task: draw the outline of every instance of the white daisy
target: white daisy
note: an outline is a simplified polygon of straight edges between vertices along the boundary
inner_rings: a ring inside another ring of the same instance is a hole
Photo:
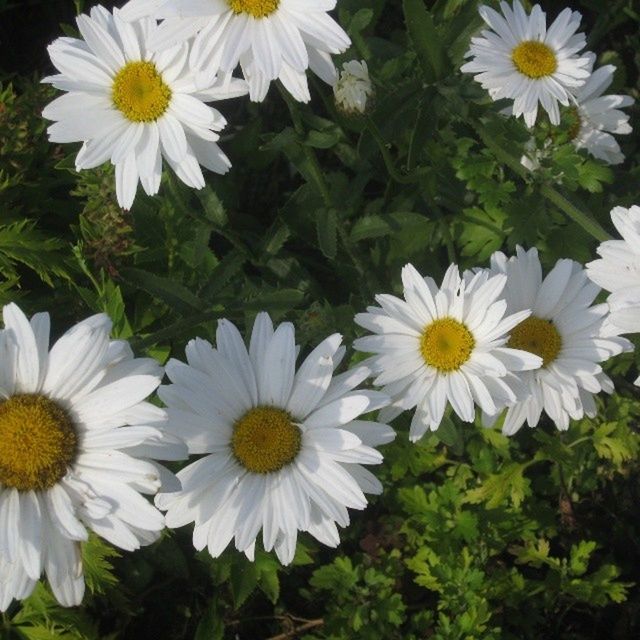
[[[501,251],[494,253],[491,260],[491,273],[507,274],[507,283],[504,293],[509,312],[515,313],[522,309],[531,309],[531,316],[512,330],[509,339],[509,345],[535,353],[543,359],[543,365],[539,370],[518,374],[527,390],[526,396],[508,409],[504,421],[503,432],[509,436],[518,431],[525,421],[532,427],[537,426],[543,410],[561,431],[568,429],[570,419],[578,419],[596,414],[595,394],[604,391],[611,394],[614,384],[603,371],[599,363],[631,347],[624,338],[604,337],[603,326],[608,310],[605,304],[591,306],[600,289],[588,279],[586,272],[579,263],[566,259],[560,260],[543,280],[541,266],[536,248],[526,251],[517,246],[517,255],[508,259]]]
[[[589,77],[593,60],[587,55],[577,55],[586,43],[584,34],[576,33],[582,15],[567,8],[562,11],[550,27],[546,29],[546,16],[538,4],[534,6],[530,15],[526,14],[520,2],[516,0],[511,9],[505,1],[500,3],[503,16],[487,6],[480,6],[479,11],[482,18],[493,30],[483,30],[480,37],[472,37],[470,49],[464,56],[474,58],[462,66],[460,71],[477,74],[473,77],[487,90],[493,100],[514,99],[512,112],[515,117],[523,115],[527,126],[532,127],[536,120],[540,104],[547,113],[552,123],[560,124],[559,103],[568,106],[575,92]]]
[[[196,88],[195,77],[188,65],[189,45],[185,43],[158,54],[150,52],[148,42],[157,28],[155,20],[144,19],[134,23],[123,22],[115,8],[113,15],[99,5],[91,10],[90,16],[79,15],[77,22],[83,40],[66,37],[57,39],[47,48],[52,61],[60,73],[43,80],[68,93],[56,99],[43,110],[43,117],[57,122],[48,128],[49,140],[61,143],[83,141],[83,145],[76,158],[76,170],[92,168],[110,160],[116,171],[116,191],[119,204],[127,210],[132,206],[139,180],[146,193],[152,195],[159,191],[163,157],[184,183],[200,189],[205,184],[200,165],[218,173],[228,172],[230,161],[216,143],[226,122],[222,114],[203,102],[247,94],[245,82],[220,76],[205,87]]]
[[[342,71],[338,73],[338,78],[334,87],[334,95],[337,106],[342,110],[348,114],[353,113],[364,113],[366,109],[368,100],[373,92],[373,88],[369,75],[366,61],[352,60],[343,64]]]
[[[248,351],[236,326],[225,320],[220,321],[216,337],[217,349],[201,338],[190,341],[186,348],[187,364],[172,359],[167,365],[167,374],[173,384],[160,387],[159,394],[167,406],[170,430],[186,441],[191,453],[206,455],[179,472],[182,492],[157,495],[156,504],[166,511],[167,526],[178,527],[195,521],[193,544],[198,551],[206,547],[216,558],[235,537],[235,547],[253,558],[255,541],[261,529],[264,549],[274,549],[283,565],[292,562],[298,531],[307,531],[325,545],[337,546],[340,541],[336,524],[344,527],[350,522],[347,508],[364,509],[367,503],[364,493],[381,493],[380,482],[362,465],[379,464],[383,457],[373,447],[391,441],[396,434],[386,425],[359,419],[360,415],[383,407],[389,399],[378,392],[355,389],[371,372],[364,366],[333,376],[344,354],[339,333],[321,342],[295,371],[297,354],[293,325],[285,322],[274,329],[268,314],[260,313],[255,321]]]
[[[162,486],[165,491],[179,488],[176,478],[152,459],[180,459],[186,457],[185,445],[165,431],[166,412],[145,401],[161,382],[162,370],[153,359],[136,359],[125,341],[109,341],[110,321],[104,314],[93,316],[72,327],[49,349],[49,317],[47,313],[35,314],[30,322],[14,303],[3,308],[5,328],[0,334],[0,551],[0,609],[5,610],[12,599],[27,597],[44,571],[58,601],[64,606],[79,605],[85,592],[80,547],[90,529],[121,549],[133,550],[156,540],[164,526],[163,516],[140,493],[154,494]]]
[[[158,49],[178,43],[195,36],[191,59],[191,66],[200,71],[201,82],[207,83],[220,70],[231,73],[239,63],[250,86],[250,98],[254,101],[264,100],[271,81],[279,78],[287,90],[299,101],[308,102],[310,98],[305,69],[309,68],[328,84],[335,84],[336,72],[330,55],[344,52],[350,45],[350,39],[344,31],[328,14],[335,6],[335,0],[130,0],[121,11],[125,19],[136,19],[142,16],[150,16],[164,20],[152,40],[152,46]]]
[[[411,423],[410,438],[415,441],[422,437],[427,429],[438,429],[448,401],[462,421],[474,421],[476,403],[484,412],[492,413],[517,400],[510,372],[538,368],[542,362],[538,356],[506,346],[509,331],[529,316],[529,310],[520,310],[512,315],[505,315],[506,303],[500,298],[507,279],[503,274],[489,278],[486,273],[478,273],[463,281],[456,265],[449,266],[439,290],[433,279],[422,277],[410,263],[402,269],[404,300],[385,294],[375,296],[380,307],[369,307],[366,313],[356,314],[355,322],[376,334],[357,339],[354,344],[355,349],[376,354],[371,360],[371,367],[378,376],[373,382],[394,399],[391,409],[383,411],[384,418],[390,418],[402,411],[417,407]]]
[[[628,208],[616,207],[612,209],[610,218],[623,239],[605,241],[598,247],[597,252],[602,257],[589,263],[586,266],[588,277],[598,285],[611,293],[608,300],[611,312],[606,322],[613,333],[640,333],[640,207],[635,205]]]
[[[619,110],[633,104],[634,100],[628,95],[602,95],[612,83],[616,67],[612,65],[606,65],[595,70],[584,85],[578,89],[575,95],[577,103],[575,107],[577,122],[576,131],[573,143],[577,149],[584,148],[593,156],[610,164],[618,164],[624,162],[624,156],[617,141],[611,134],[624,135],[632,133],[632,129],[629,123],[630,116]],[[596,55],[590,54],[594,61]]]

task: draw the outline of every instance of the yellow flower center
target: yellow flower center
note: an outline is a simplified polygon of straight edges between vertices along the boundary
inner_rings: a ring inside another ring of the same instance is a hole
[[[511,54],[512,59],[516,67],[522,74],[535,79],[551,75],[556,71],[558,65],[556,56],[553,50],[547,45],[538,41],[524,41],[514,48]]]
[[[475,345],[475,339],[466,326],[453,318],[443,318],[434,321],[425,328],[420,339],[420,351],[426,363],[441,372],[449,372],[457,370],[469,359]]]
[[[153,122],[162,116],[168,108],[172,94],[171,89],[165,84],[154,63],[140,61],[127,63],[117,74],[114,79],[112,89],[112,99],[114,104],[128,120],[135,122]]]
[[[264,474],[277,471],[289,464],[295,459],[301,448],[301,433],[299,428],[295,425],[287,412],[277,408],[265,406],[261,406],[250,410],[235,423],[231,443],[233,453],[242,466],[251,472]]]
[[[268,16],[275,12],[278,8],[280,0],[227,0],[232,11],[236,14],[246,13],[256,18],[263,18]]]
[[[50,489],[63,478],[76,457],[78,446],[77,434],[68,413],[53,401],[41,395],[33,394],[17,394],[0,403],[0,485],[22,491]]]
[[[562,347],[562,339],[557,329],[551,321],[533,316],[531,316],[515,327],[512,332],[508,342],[508,346],[513,348],[527,351],[539,356],[543,359],[543,367],[546,367],[556,359]]]

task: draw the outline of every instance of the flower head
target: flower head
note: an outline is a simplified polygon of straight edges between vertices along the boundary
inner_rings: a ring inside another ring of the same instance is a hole
[[[295,99],[305,102],[311,100],[305,73],[308,67],[324,81],[333,85],[336,79],[336,71],[330,55],[344,52],[350,45],[350,39],[344,31],[327,13],[335,7],[335,0],[211,0],[205,3],[199,0],[130,0],[121,11],[125,19],[138,19],[143,16],[151,16],[163,21],[150,43],[155,51],[195,37],[190,57],[191,66],[198,71],[199,81],[207,83],[220,71],[230,73],[240,64],[243,74],[250,86],[250,98],[254,101],[264,100],[272,80],[278,79]]]
[[[585,36],[581,33],[576,34],[581,18],[579,13],[565,8],[547,30],[546,17],[539,5],[534,6],[530,15],[526,14],[519,0],[515,0],[512,8],[505,2],[500,3],[502,14],[486,6],[479,7],[480,15],[491,29],[484,30],[481,36],[472,38],[471,46],[465,57],[473,59],[461,67],[462,72],[477,74],[473,77],[488,91],[493,101],[505,98],[514,100],[512,112],[515,117],[523,115],[527,126],[532,127],[536,120],[539,104],[547,112],[552,123],[560,124],[559,103],[568,106],[576,90],[585,83],[590,74],[592,57],[577,54],[585,45]]]
[[[595,415],[596,409],[594,395],[602,391],[612,393],[613,385],[599,363],[631,347],[627,340],[615,337],[605,337],[603,327],[608,312],[607,305],[592,305],[599,291],[598,287],[588,280],[586,272],[578,263],[567,259],[560,260],[543,280],[541,266],[536,248],[526,251],[518,246],[516,256],[508,258],[501,252],[493,253],[490,273],[506,274],[507,280],[504,295],[509,313],[515,313],[522,309],[530,309],[532,315],[511,330],[509,337],[509,345],[538,355],[543,361],[541,369],[517,374],[526,390],[524,397],[507,409],[502,432],[512,436],[526,421],[532,428],[538,424],[543,410],[561,431],[568,429],[570,420]]]
[[[617,141],[612,134],[623,135],[631,134],[632,129],[629,123],[630,116],[620,109],[633,105],[634,100],[628,95],[602,95],[612,83],[616,67],[612,65],[606,65],[595,70],[584,85],[578,89],[575,95],[577,103],[575,107],[579,121],[579,127],[573,142],[577,149],[584,148],[593,156],[609,164],[618,164],[624,162],[624,156]]]
[[[358,113],[360,114],[364,113],[367,107],[367,103],[373,92],[373,88],[369,75],[366,61],[359,61],[354,60],[344,63],[334,86],[334,95],[337,106],[343,111],[348,114]]]
[[[380,307],[369,307],[366,313],[356,314],[355,322],[375,334],[357,339],[354,344],[355,349],[376,354],[369,362],[376,376],[374,383],[383,386],[383,391],[392,397],[393,405],[382,414],[387,418],[417,406],[411,425],[410,438],[415,441],[422,437],[427,429],[437,430],[448,402],[462,420],[470,422],[474,420],[476,404],[488,413],[493,413],[517,400],[511,372],[533,369],[542,365],[541,357],[507,346],[508,333],[529,315],[528,309],[506,316],[506,303],[500,298],[507,279],[503,274],[489,278],[484,272],[461,279],[456,265],[449,266],[440,289],[430,277],[423,278],[411,264],[402,269],[404,300],[385,294],[375,296]]]
[[[164,517],[140,493],[155,494],[162,485],[166,492],[179,488],[174,476],[154,459],[178,460],[186,456],[185,444],[165,432],[166,413],[145,400],[161,382],[162,370],[153,359],[135,359],[126,342],[109,340],[110,321],[104,314],[93,316],[73,326],[49,349],[49,315],[39,312],[29,321],[14,303],[3,307],[5,329],[0,332],[0,352],[3,364],[0,375],[0,523],[0,610],[5,610],[12,600],[27,597],[44,571],[58,601],[65,606],[80,604],[85,590],[80,547],[90,529],[121,549],[132,550],[155,541],[164,527]]]
[[[136,23],[122,21],[117,9],[112,14],[98,5],[87,15],[79,15],[77,23],[83,39],[59,38],[47,48],[52,61],[60,73],[43,80],[66,92],[44,108],[43,116],[56,122],[47,129],[52,142],[84,142],[76,158],[76,170],[93,168],[109,160],[115,166],[117,200],[125,210],[132,206],[139,181],[147,194],[152,195],[159,191],[163,157],[184,183],[195,188],[202,188],[205,184],[200,165],[218,173],[228,172],[230,161],[216,143],[226,122],[222,114],[203,102],[242,95],[247,92],[244,82],[221,76],[211,78],[209,85],[197,87],[194,74],[188,66],[189,45],[185,43],[160,53],[151,52],[149,42],[157,28],[155,20],[143,19]]]
[[[344,354],[340,335],[335,334],[322,341],[298,367],[293,325],[285,322],[274,329],[268,314],[260,313],[255,320],[248,350],[235,325],[223,319],[218,325],[216,349],[206,340],[194,339],[186,347],[187,364],[172,359],[166,366],[171,385],[160,387],[159,394],[167,406],[170,430],[187,442],[190,453],[204,456],[179,472],[182,492],[158,495],[156,504],[167,511],[167,525],[175,528],[195,521],[193,540],[196,549],[206,548],[216,558],[234,538],[236,548],[252,558],[257,536],[261,531],[265,550],[274,549],[283,565],[293,561],[298,531],[306,531],[325,544],[336,547],[340,540],[336,525],[345,526],[350,522],[347,508],[364,509],[367,503],[364,493],[381,493],[381,484],[363,465],[379,464],[383,458],[374,447],[392,440],[395,434],[388,426],[358,418],[387,404],[388,398],[381,393],[356,389],[371,372],[362,366],[338,375],[333,375]]]
[[[640,333],[640,206],[634,205],[629,208],[615,207],[611,210],[611,219],[623,240],[609,240],[601,243],[597,250],[601,257],[586,265],[588,277],[599,286],[610,292],[607,302],[611,312],[607,319],[606,328],[612,333]]]

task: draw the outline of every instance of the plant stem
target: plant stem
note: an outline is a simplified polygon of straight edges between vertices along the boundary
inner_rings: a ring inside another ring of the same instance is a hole
[[[539,193],[563,212],[568,217],[580,226],[589,234],[600,242],[610,239],[610,236],[590,214],[581,210],[571,203],[566,197],[553,187],[549,185],[542,185],[539,189]],[[483,142],[494,154],[500,161],[507,165],[510,169],[524,180],[528,180],[529,175],[527,169],[520,164],[519,160],[512,155],[495,142],[491,135],[481,124],[473,123],[474,128]]]
[[[400,174],[396,168],[393,160],[383,137],[374,121],[370,117],[366,117],[366,123],[367,129],[372,135],[378,146],[387,170],[393,180],[402,184],[409,184],[420,180],[421,174],[417,172],[405,175]]]

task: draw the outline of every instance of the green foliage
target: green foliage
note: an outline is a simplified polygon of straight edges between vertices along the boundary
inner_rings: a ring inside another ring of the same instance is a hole
[[[376,92],[366,116],[347,118],[335,110],[330,88],[313,79],[311,104],[296,104],[273,87],[266,102],[232,101],[217,105],[230,122],[221,143],[234,165],[226,177],[206,173],[207,186],[196,193],[166,171],[158,197],[138,193],[132,212],[122,212],[116,201],[112,166],[76,173],[74,159],[78,146],[48,144],[40,111],[57,92],[29,77],[0,78],[0,303],[19,299],[26,311],[50,310],[56,335],[71,322],[103,310],[114,320],[114,336],[129,340],[136,353],[165,360],[183,357],[186,342],[195,336],[214,339],[217,319],[227,317],[245,330],[260,309],[294,322],[302,351],[338,330],[348,346],[359,331],[351,320],[381,292],[400,291],[400,268],[408,262],[438,280],[453,260],[464,269],[484,265],[493,251],[536,246],[547,269],[559,258],[591,261],[611,207],[636,203],[640,176],[637,135],[618,138],[628,159],[622,167],[607,167],[571,145],[571,112],[554,128],[544,119],[532,130],[499,112],[507,103],[492,103],[478,84],[458,71],[471,38],[481,26],[476,0],[338,1],[337,15],[355,45],[337,60],[367,59]],[[618,391],[599,400],[598,416],[576,421],[562,434],[546,421],[509,439],[499,432],[446,417],[438,431],[413,444],[408,441],[408,416],[397,418],[398,440],[382,449],[386,460],[376,471],[386,490],[363,512],[353,512],[338,550],[325,548],[301,532],[294,565],[285,568],[259,547],[253,563],[231,548],[216,559],[194,551],[189,527],[166,533],[157,543],[133,553],[119,552],[93,535],[81,548],[88,591],[82,608],[62,609],[42,583],[27,601],[12,606],[0,622],[0,639],[69,639],[278,640],[540,640],[625,640],[640,636],[639,418],[637,355],[628,354],[606,365]],[[590,47],[619,66],[613,90],[638,96],[639,14],[631,0],[574,1],[590,28]],[[539,167],[530,172],[519,161],[524,154],[534,155]],[[19,5],[0,0],[2,20]],[[542,2],[550,17],[558,12],[555,3]],[[50,21],[51,38],[60,35],[56,19]]]

